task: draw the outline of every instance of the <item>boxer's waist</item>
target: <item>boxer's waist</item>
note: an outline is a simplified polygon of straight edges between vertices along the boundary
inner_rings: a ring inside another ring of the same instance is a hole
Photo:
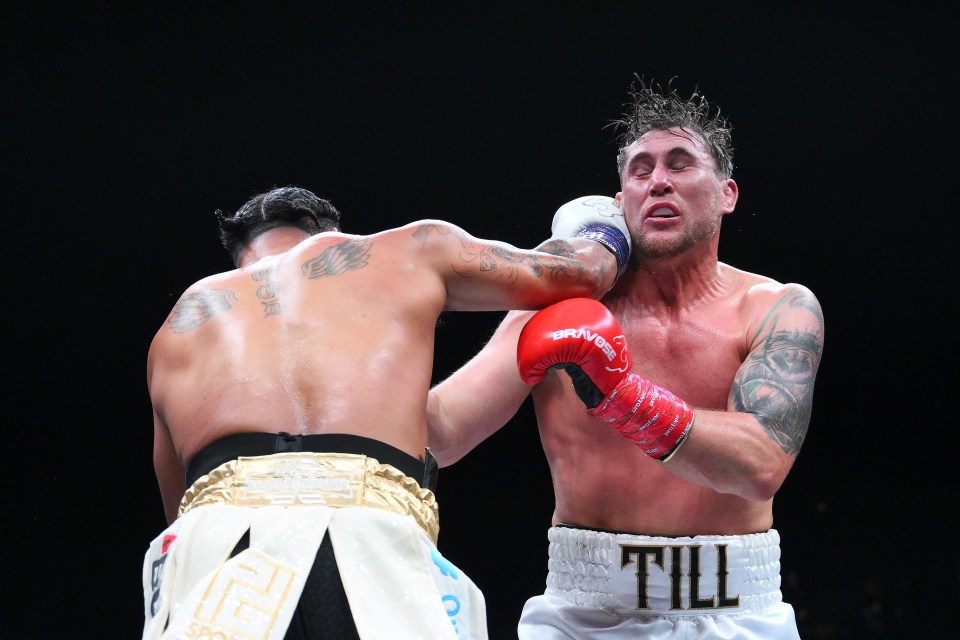
[[[393,466],[362,454],[301,452],[289,452],[251,457],[242,456],[224,463],[198,478],[186,491],[180,503],[179,515],[203,505],[220,504],[250,507],[278,506],[295,507],[323,506],[328,507],[369,507],[385,509],[401,515],[410,515],[436,544],[439,528],[438,509],[433,492],[423,488],[412,478]]]
[[[399,449],[375,439],[351,434],[319,434],[297,435],[286,433],[247,432],[229,435],[213,442],[205,447],[193,457],[186,469],[186,486],[190,486],[201,477],[222,464],[240,457],[249,457],[291,452],[341,453],[360,454],[374,458],[383,464],[389,464],[417,481],[421,487],[435,491],[439,467],[428,449],[425,450],[425,460],[421,461]]]
[[[593,606],[621,614],[682,616],[731,614],[762,610],[782,600],[780,589],[779,537],[777,531],[737,536],[665,537],[610,533],[561,526],[549,529],[549,570],[546,592],[580,605]]]

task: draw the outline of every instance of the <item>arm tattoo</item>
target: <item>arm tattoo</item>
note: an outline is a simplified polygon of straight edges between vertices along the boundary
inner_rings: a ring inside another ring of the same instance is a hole
[[[274,315],[279,315],[282,311],[282,303],[278,297],[279,285],[272,277],[274,272],[273,268],[265,268],[267,269],[256,270],[251,274],[251,278],[256,282],[261,283],[258,287],[256,293],[257,297],[264,306],[265,318]]]
[[[301,272],[311,279],[333,276],[349,271],[360,269],[368,264],[370,249],[372,241],[365,239],[348,239],[325,249],[317,256],[301,264]]]
[[[476,263],[481,272],[499,272],[503,278],[510,282],[516,281],[519,269],[526,266],[537,278],[543,277],[544,273],[549,273],[552,279],[557,279],[574,271],[582,274],[583,266],[578,262],[574,262],[568,259],[554,261],[544,260],[537,256],[522,255],[509,247],[500,245],[486,246],[472,241],[464,233],[439,225],[424,225],[417,228],[412,235],[424,245],[430,234],[453,235],[460,244],[458,256],[462,262],[467,264]],[[539,248],[541,252],[550,253],[562,258],[572,257],[577,253],[567,245],[559,243],[549,248]],[[465,271],[454,263],[453,270],[462,275],[467,275]]]
[[[798,454],[805,438],[812,410],[813,386],[823,347],[823,318],[820,309],[799,292],[791,292],[784,296],[767,315],[757,335],[759,346],[752,350],[736,375],[730,394],[737,411],[753,413],[770,438],[787,453]],[[806,311],[811,319],[807,326],[787,329],[777,327],[786,312]]]
[[[545,270],[549,271],[553,280],[575,273],[574,278],[581,278],[584,271],[583,264],[575,259],[578,254],[577,250],[572,247],[567,239],[558,238],[547,241],[541,244],[536,250],[565,259],[558,261],[551,261],[547,264],[536,258],[531,258],[532,266],[538,276]]]
[[[238,300],[237,294],[229,290],[209,289],[202,289],[197,292],[186,294],[177,302],[168,320],[172,331],[176,333],[184,333],[193,330],[215,315],[228,312]]]

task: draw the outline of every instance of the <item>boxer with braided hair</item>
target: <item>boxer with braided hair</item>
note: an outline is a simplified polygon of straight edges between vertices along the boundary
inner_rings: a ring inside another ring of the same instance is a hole
[[[487,638],[485,600],[471,580],[437,551],[438,510],[434,494],[437,466],[427,447],[426,400],[432,376],[435,327],[441,312],[538,309],[572,296],[598,297],[611,288],[630,253],[619,210],[572,204],[564,210],[565,230],[533,251],[474,237],[455,225],[430,218],[365,236],[341,233],[338,209],[304,188],[282,187],[254,196],[230,217],[218,211],[222,241],[237,269],[206,277],[187,288],[149,346],[147,377],[154,422],[154,463],[168,526],[151,544],[144,559],[145,639],[196,638],[459,640]]]

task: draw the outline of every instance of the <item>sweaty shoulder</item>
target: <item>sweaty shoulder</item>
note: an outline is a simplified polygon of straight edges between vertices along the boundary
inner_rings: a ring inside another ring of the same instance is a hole
[[[471,278],[483,274],[489,276],[495,273],[499,276],[503,272],[511,275],[517,267],[516,263],[519,259],[515,248],[502,242],[477,238],[458,226],[441,220],[424,219],[368,236],[371,241],[389,251],[404,253],[422,265],[433,269],[444,278],[455,277]]]
[[[174,305],[158,335],[168,332],[175,334],[187,333],[197,328],[215,316],[228,312],[238,301],[236,286],[237,271],[231,271],[205,277],[187,288]]]
[[[806,286],[796,283],[781,283],[768,277],[739,270],[724,264],[732,278],[739,281],[738,288],[742,291],[741,308],[745,316],[748,345],[753,344],[774,332],[787,330],[813,337],[821,346],[824,328],[822,309],[814,293]]]
[[[281,257],[285,270],[293,268],[298,271],[298,275],[308,280],[319,280],[337,276],[362,269],[368,265],[375,245],[370,236],[349,235],[338,232],[326,232],[308,237]]]
[[[432,219],[423,219],[408,224],[371,235],[370,238],[377,241],[388,243],[398,248],[404,248],[408,250],[429,252],[434,250],[443,252],[462,247],[477,240],[460,227],[444,221]]]
[[[335,232],[330,232],[312,236],[298,245],[298,251],[307,252],[320,248],[336,247],[336,251],[343,256],[364,256],[372,252],[376,253],[394,251],[418,252],[436,250],[446,250],[453,246],[461,246],[473,239],[464,230],[452,224],[438,220],[421,220],[368,235],[352,235]]]
[[[742,296],[742,304],[763,306],[773,304],[776,300],[789,293],[795,295],[808,296],[815,299],[812,292],[804,286],[796,283],[781,283],[769,277],[735,268],[725,263],[720,263],[719,267],[725,280],[733,285],[733,289],[739,291]]]

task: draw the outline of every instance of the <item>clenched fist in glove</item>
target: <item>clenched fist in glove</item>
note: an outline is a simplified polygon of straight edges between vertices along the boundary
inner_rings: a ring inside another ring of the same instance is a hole
[[[678,448],[693,426],[694,412],[685,402],[641,375],[630,373],[632,363],[622,330],[611,312],[600,302],[585,298],[572,298],[547,307],[533,315],[521,331],[517,352],[519,373],[526,383],[535,384],[541,381],[550,367],[565,368],[573,381],[575,391],[587,407],[590,414],[602,419],[639,446],[649,456],[665,462]]]
[[[607,196],[584,196],[566,203],[555,212],[551,228],[551,239],[561,238],[582,237],[596,241],[604,245],[617,257],[618,271],[621,275],[625,269],[631,250],[631,237],[618,201]]]

